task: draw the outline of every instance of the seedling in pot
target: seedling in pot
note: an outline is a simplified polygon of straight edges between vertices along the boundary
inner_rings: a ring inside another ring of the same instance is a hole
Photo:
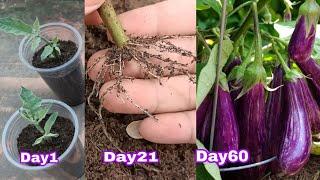
[[[43,129],[40,125],[40,122],[45,118],[51,107],[52,106],[46,107],[42,106],[42,102],[41,98],[38,97],[33,94],[33,92],[23,87],[21,87],[20,96],[20,98],[22,102],[22,106],[19,111],[20,111],[20,115],[27,121],[35,126],[38,131],[43,135],[34,141],[33,146],[40,144],[44,141],[46,140],[50,140],[51,138],[58,137],[59,135],[55,133],[50,133],[51,129],[55,122],[58,116],[57,112],[52,113],[46,122]]]
[[[43,50],[41,54],[41,61],[45,61],[48,57],[52,58],[57,56],[61,54],[59,46],[59,39],[56,37],[50,40],[49,40],[40,34],[40,24],[38,18],[34,21],[33,25],[26,24],[26,23],[21,20],[10,17],[5,17],[7,18],[0,18],[0,30],[17,36],[21,35],[30,37],[31,43],[31,49],[34,53],[39,46],[42,40],[46,43],[46,45]]]

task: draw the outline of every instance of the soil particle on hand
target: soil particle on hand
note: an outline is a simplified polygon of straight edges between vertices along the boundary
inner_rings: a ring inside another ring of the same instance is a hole
[[[55,124],[52,126],[51,133],[56,133],[60,135],[58,137],[54,137],[49,140],[45,140],[40,144],[33,146],[32,145],[35,141],[38,138],[42,136],[42,134],[32,125],[31,124],[24,128],[17,139],[17,146],[19,153],[23,151],[31,153],[49,153],[56,152],[58,157],[64,153],[71,143],[72,140],[74,135],[74,130],[75,132],[74,126],[71,120],[63,117],[59,116],[56,120]],[[40,122],[40,126],[43,128],[45,124],[45,123],[50,116],[50,114],[49,114]]]
[[[77,47],[75,43],[71,41],[59,41],[58,43],[61,53],[60,55],[55,55],[54,57],[50,57],[50,56],[43,60],[41,60],[41,55],[46,45],[44,46],[36,52],[35,53],[33,57],[32,64],[34,67],[41,68],[51,68],[59,66],[67,62],[74,56],[77,51]]]

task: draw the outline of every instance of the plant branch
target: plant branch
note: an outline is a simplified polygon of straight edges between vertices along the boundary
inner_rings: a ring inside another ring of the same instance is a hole
[[[276,46],[276,43],[272,38],[271,42],[272,40],[272,44],[273,50],[279,59],[280,62],[283,68],[286,73],[289,73],[290,69],[286,63],[282,56],[279,52]]]
[[[232,15],[242,8],[246,6],[251,4],[253,2],[251,1],[246,1],[248,2],[244,2],[244,3],[240,5],[231,12],[228,14],[228,17],[232,16]]]
[[[250,26],[253,21],[253,19],[251,18],[253,15],[253,11],[251,11],[246,18],[246,19],[242,24],[239,29],[231,38],[234,42],[238,41],[242,34],[246,33],[250,27]],[[260,0],[257,5],[258,12],[263,9],[263,7],[271,0]]]
[[[264,63],[262,61],[262,43],[260,31],[259,26],[258,12],[257,7],[257,3],[255,2],[253,2],[252,7],[253,12],[254,16],[254,23],[255,39],[255,52],[256,50],[255,55],[255,60],[258,60],[260,64]]]
[[[213,147],[213,143],[215,126],[215,122],[217,113],[216,112],[217,108],[218,92],[219,81],[220,77],[220,73],[221,71],[220,66],[222,59],[223,42],[225,29],[226,27],[226,23],[227,11],[226,13],[227,0],[223,0],[223,4],[222,13],[220,24],[220,34],[219,38],[218,55],[217,67],[215,83],[214,88],[214,92],[212,116],[212,120],[210,136],[210,141],[209,150],[212,151]]]
[[[102,5],[98,10],[99,14],[101,17],[107,29],[110,33],[114,41],[118,47],[122,47],[126,45],[129,39],[125,34],[124,29],[123,29],[119,20],[117,17],[116,13],[110,0],[105,0],[105,1]]]
[[[199,29],[196,30],[197,36],[202,43],[203,43],[205,48],[209,51],[211,51],[210,47],[208,45],[205,40],[205,39],[202,35],[198,30]]]

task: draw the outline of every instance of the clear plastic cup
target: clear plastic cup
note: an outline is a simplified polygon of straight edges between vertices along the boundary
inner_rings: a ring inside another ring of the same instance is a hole
[[[21,117],[18,110],[14,113],[6,123],[4,129],[2,137],[2,145],[4,154],[6,158],[12,165],[25,171],[32,176],[37,177],[50,175],[57,179],[76,179],[82,177],[84,173],[84,150],[82,145],[78,137],[79,133],[79,122],[77,117],[75,113],[71,107],[64,103],[56,100],[47,99],[42,101],[44,106],[48,106],[51,104],[50,112],[58,112],[60,116],[67,118],[71,120],[73,124],[75,129],[73,137],[71,143],[67,149],[59,158],[58,156],[59,162],[58,164],[48,164],[44,166],[30,166],[20,163],[20,156],[18,152],[17,143],[17,139],[23,128],[25,128],[29,123]]]
[[[63,64],[59,66],[52,68],[37,68],[32,65],[32,61],[34,53],[31,49],[31,40],[29,37],[25,37],[21,42],[19,48],[19,56],[21,61],[30,69],[39,73],[42,78],[54,92],[61,100],[69,105],[74,106],[83,103],[85,99],[84,94],[85,90],[84,89],[84,71],[81,58],[83,58],[81,54],[83,47],[83,40],[80,34],[76,29],[69,25],[64,23],[48,23],[40,27],[40,34],[44,37],[48,39],[52,39],[57,36],[61,40],[67,41],[69,40],[74,42],[78,48],[76,53],[70,60]],[[40,45],[35,52],[42,48],[47,42],[41,41]]]

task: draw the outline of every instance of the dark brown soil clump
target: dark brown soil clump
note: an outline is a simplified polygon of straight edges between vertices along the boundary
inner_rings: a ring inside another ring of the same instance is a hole
[[[33,125],[29,125],[23,129],[18,138],[17,139],[17,145],[19,153],[22,151],[32,153],[51,153],[55,151],[58,157],[64,153],[69,146],[73,138],[75,129],[73,124],[71,120],[59,116],[56,120],[55,124],[52,126],[51,133],[56,133],[60,135],[58,137],[54,137],[49,140],[44,141],[40,144],[33,146],[32,145],[35,141],[38,138],[42,136],[42,135]],[[50,114],[49,113],[40,123],[40,127],[44,127],[45,123],[50,116]]]
[[[42,60],[41,59],[41,55],[45,47],[46,46],[43,47],[35,53],[33,57],[32,64],[34,67],[41,68],[51,68],[59,66],[67,62],[73,57],[77,50],[77,47],[75,43],[71,41],[60,41],[58,42],[61,53],[60,55],[55,55],[55,57],[47,57],[46,59]]]

